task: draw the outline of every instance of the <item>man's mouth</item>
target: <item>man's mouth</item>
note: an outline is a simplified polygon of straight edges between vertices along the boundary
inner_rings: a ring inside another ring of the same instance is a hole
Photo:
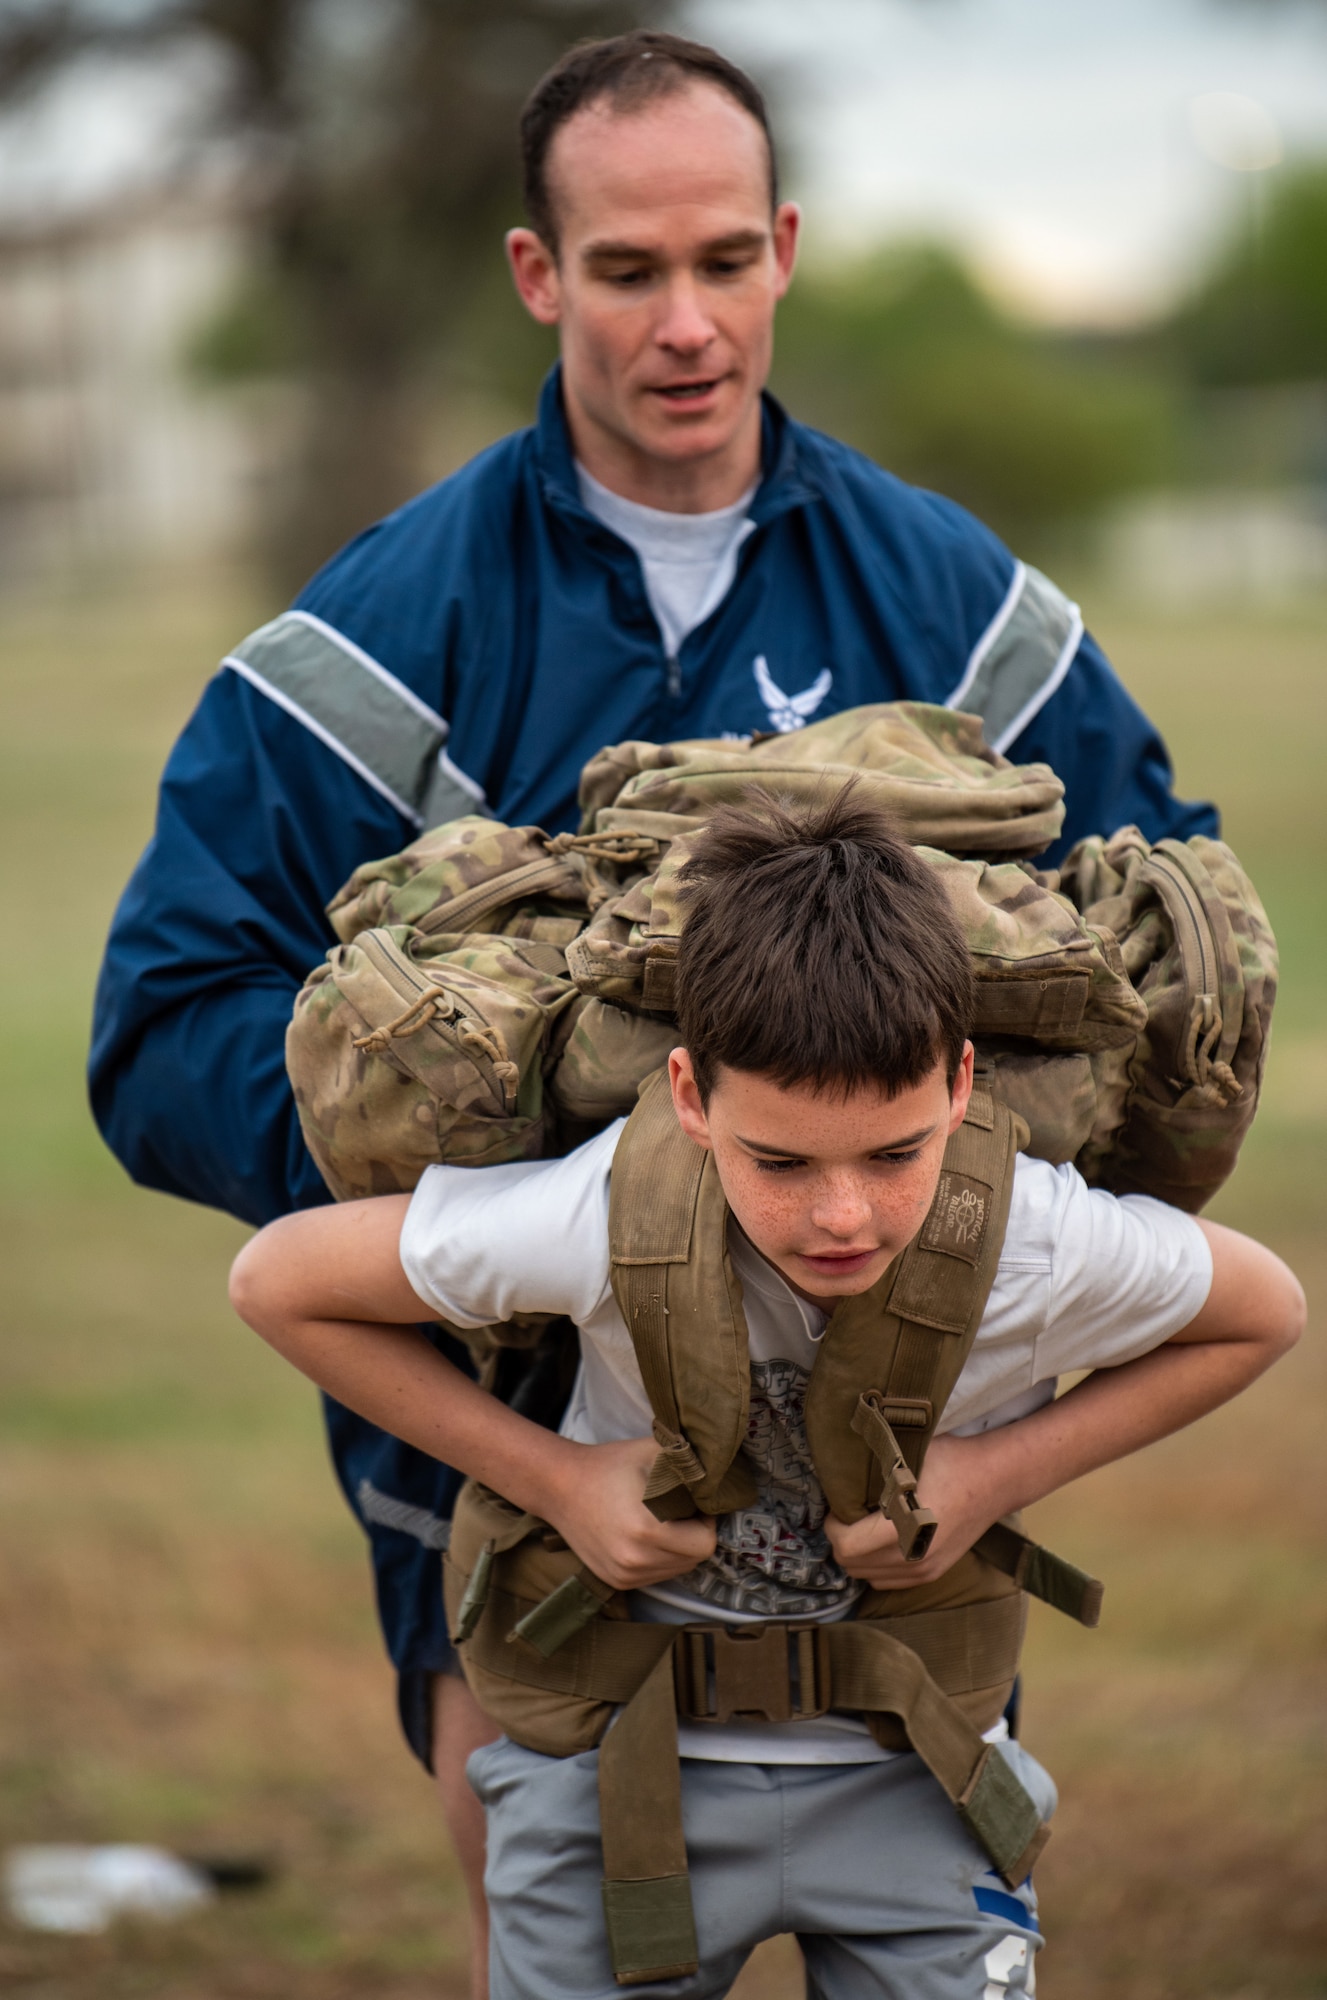
[[[719,386],[720,378],[708,378],[698,381],[659,385],[654,392],[671,402],[680,403],[697,402],[709,395]]]

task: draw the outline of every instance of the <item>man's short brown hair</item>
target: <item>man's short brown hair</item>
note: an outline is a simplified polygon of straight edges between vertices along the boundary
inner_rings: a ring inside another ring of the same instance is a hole
[[[761,90],[747,74],[709,46],[665,32],[643,29],[615,37],[576,44],[536,85],[523,109],[520,127],[524,201],[530,224],[550,250],[557,251],[557,223],[548,183],[547,164],[552,141],[560,127],[584,107],[606,98],[618,112],[628,112],[701,81],[714,85],[732,97],[761,127],[768,150],[771,213],[777,204],[777,165],[767,108]]]
[[[722,809],[707,823],[682,874],[689,898],[677,965],[677,1018],[703,1100],[709,1097],[721,1066],[764,1075],[781,1085],[842,1092],[873,1083],[893,1095],[921,1081],[941,1062],[952,1085],[974,1012],[973,974],[965,941],[938,876],[894,831],[886,815],[849,785],[823,804],[796,808],[756,793],[747,807]]]

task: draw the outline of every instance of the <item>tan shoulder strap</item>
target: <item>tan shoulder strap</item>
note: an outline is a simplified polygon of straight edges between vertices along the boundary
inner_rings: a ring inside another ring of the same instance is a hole
[[[918,1235],[876,1287],[840,1305],[829,1323],[806,1396],[806,1424],[813,1460],[833,1511],[845,1520],[857,1520],[879,1502],[882,1485],[881,1460],[855,1421],[864,1399],[895,1431],[902,1457],[915,1473],[969,1353],[995,1278],[1007,1223],[1016,1153],[1026,1128],[1007,1109],[984,1094],[974,1093],[964,1123],[948,1142],[936,1193]]]
[[[727,1206],[711,1156],[682,1133],[674,1113],[666,1070],[645,1083],[613,1157],[609,1218],[611,1285],[633,1342],[652,1410],[661,1454],[647,1489],[646,1500],[664,1518],[700,1511],[717,1514],[750,1502],[755,1484],[738,1455],[747,1427],[750,1382],[747,1331],[739,1283],[729,1260],[726,1240]]]

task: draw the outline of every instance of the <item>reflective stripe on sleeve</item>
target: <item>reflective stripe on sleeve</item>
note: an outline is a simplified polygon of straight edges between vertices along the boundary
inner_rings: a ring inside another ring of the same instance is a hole
[[[222,662],[299,721],[419,829],[487,809],[482,788],[450,761],[445,748],[449,732],[447,721],[360,647],[310,612],[289,610],[251,634]]]
[[[944,705],[981,716],[987,743],[1001,754],[1014,742],[1060,686],[1078,650],[1085,629],[1079,608],[1038,570],[1018,562],[1004,601],[974,648],[960,682]]]

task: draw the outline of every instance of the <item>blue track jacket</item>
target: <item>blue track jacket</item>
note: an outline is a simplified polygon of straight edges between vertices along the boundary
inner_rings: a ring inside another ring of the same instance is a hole
[[[434,722],[445,761],[506,823],[574,827],[579,769],[600,746],[628,739],[667,740],[782,728],[861,704],[904,697],[959,705],[992,656],[1027,574],[991,532],[950,500],[906,486],[852,449],[792,421],[770,397],[764,405],[763,472],[735,579],[723,603],[668,661],[634,552],[581,506],[556,368],[543,390],[537,419],[351,542],[318,574],[277,629],[341,645],[384,694]],[[384,782],[320,715],[244,646],[207,686],[164,771],[156,829],[115,915],[97,995],[90,1077],[93,1110],[106,1141],[138,1183],[218,1207],[255,1224],[329,1198],[301,1137],[282,1056],[295,991],[334,941],[323,906],[359,863],[397,851],[420,829],[422,792]],[[1149,839],[1217,832],[1215,811],[1175,800],[1163,741],[1066,606],[1053,670],[990,739],[1017,761],[1045,760],[1067,785],[1064,842],[1134,821]],[[344,1490],[372,1538],[382,1622],[393,1661],[404,1674],[435,1669],[448,1659],[437,1564],[458,1481],[450,1471],[329,1403],[331,1443]]]

